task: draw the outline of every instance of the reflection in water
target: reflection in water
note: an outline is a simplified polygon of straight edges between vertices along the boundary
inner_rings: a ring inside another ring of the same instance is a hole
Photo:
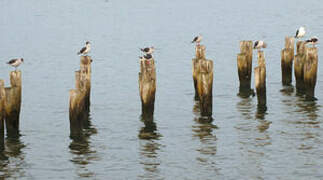
[[[314,101],[306,101],[305,99],[301,98],[300,97],[296,103],[296,104],[299,108],[300,109],[296,111],[298,112],[306,114],[310,121],[316,121],[318,117],[317,111],[318,113],[319,109],[319,105]]]
[[[200,141],[201,143],[197,149],[196,150],[201,154],[195,159],[199,162],[197,163],[208,169],[210,168],[219,174],[219,169],[217,165],[216,161],[214,161],[217,150],[216,141],[217,143],[217,138],[213,131],[218,128],[217,126],[213,124],[213,118],[211,117],[201,117],[199,113],[200,109],[199,108],[199,101],[195,101],[195,103],[193,106],[193,112],[195,116],[194,120],[196,123],[192,126],[193,136],[193,137],[197,137]]]
[[[252,99],[250,98],[241,98],[241,102],[240,100],[237,104],[237,108],[240,113],[241,111],[241,115],[246,119],[252,119],[252,117],[251,112],[254,107],[254,104],[252,104]]]
[[[283,89],[280,90],[281,93],[286,96],[291,96],[294,92],[294,86],[290,85],[291,86],[284,86]]]
[[[96,134],[97,132],[96,128],[92,126],[89,114],[88,115],[83,121],[83,130],[80,136],[71,136],[72,141],[69,146],[70,150],[70,152],[74,155],[71,161],[76,165],[77,169],[77,173],[79,177],[92,177],[95,175],[94,172],[90,172],[87,168],[87,165],[96,159],[97,159],[97,156],[96,151],[91,149],[90,141],[89,140],[91,135]]]
[[[158,141],[161,136],[158,132],[157,130],[157,126],[152,116],[141,116],[140,118],[141,120],[144,124],[144,126],[140,129],[138,137],[141,139],[140,144],[140,162],[144,167],[143,166],[144,172],[144,174],[139,176],[139,178],[144,179],[163,179],[159,174],[160,170],[158,168],[161,162],[160,158],[158,156],[158,152],[162,146],[162,145],[158,143]]]
[[[25,156],[23,152],[22,151],[25,146],[21,141],[19,137],[17,138],[7,138],[5,142],[5,149],[0,155],[0,178],[9,178],[26,177],[25,173],[26,173],[24,169],[28,167],[25,161]]]
[[[256,117],[255,115],[256,119],[259,119],[264,120],[265,119],[265,115],[268,113],[266,113],[267,111],[267,107],[265,106],[266,107],[257,106]]]

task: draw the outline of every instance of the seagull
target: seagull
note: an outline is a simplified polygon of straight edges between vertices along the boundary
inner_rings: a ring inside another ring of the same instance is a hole
[[[14,59],[12,59],[6,63],[10,65],[13,67],[15,67],[15,71],[16,71],[18,66],[22,63],[23,63],[24,59],[23,61],[23,58],[18,58]]]
[[[254,43],[254,47],[252,48],[260,50],[262,48],[266,48],[267,46],[267,45],[264,41],[260,40],[259,40]]]
[[[296,32],[295,38],[298,38],[296,39],[301,38],[304,36],[306,32],[304,27],[302,25]]]
[[[312,44],[314,48],[316,43],[317,44],[318,43],[318,39],[315,35],[314,37],[311,37],[311,39],[305,41],[305,43],[312,43]]]
[[[154,52],[155,48],[152,46],[153,47],[148,47],[141,49],[143,48],[140,49],[143,53],[148,54],[152,54]]]
[[[76,54],[81,55],[79,54],[86,55],[88,52],[89,54],[89,52],[91,49],[91,45],[89,41],[87,41],[85,47],[84,47]]]
[[[196,45],[200,45],[201,39],[202,41],[202,37],[203,36],[199,35],[195,37],[191,43],[195,43],[194,42],[198,44]]]

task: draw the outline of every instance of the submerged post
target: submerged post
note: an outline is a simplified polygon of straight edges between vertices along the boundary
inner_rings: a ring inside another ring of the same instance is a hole
[[[266,67],[265,62],[264,55],[263,51],[258,51],[258,66],[254,69],[255,71],[255,84],[257,96],[258,102],[258,107],[266,109]]]
[[[21,71],[13,71],[11,72],[10,73],[10,81],[11,87],[6,87],[5,90],[5,118],[7,133],[8,137],[15,137],[19,136],[19,118],[21,106],[21,91],[22,87],[21,78]]]
[[[314,94],[316,82],[317,80],[317,74],[318,56],[318,51],[316,47],[312,47],[307,49],[305,58],[304,69],[304,79],[305,91],[306,99],[311,100],[315,100]]]
[[[296,83],[296,93],[299,95],[301,95],[305,93],[304,76],[304,67],[305,59],[307,48],[304,41],[298,41],[296,45],[297,49],[297,54],[295,55],[294,66],[294,72]]]
[[[251,83],[252,63],[252,54],[253,49],[252,44],[253,46],[252,41],[241,41],[240,44],[240,52],[237,56],[237,58],[238,74],[240,83],[239,90],[239,95],[243,97],[249,97],[253,92],[251,89]]]
[[[92,59],[88,56],[81,56],[80,65],[80,70],[75,72],[75,89],[70,90],[69,93],[70,97],[69,102],[69,108],[70,130],[70,135],[72,138],[76,137],[80,137],[82,134],[83,127],[84,121],[86,121],[88,117],[90,104],[90,100],[91,78],[91,65]]]
[[[285,37],[285,47],[281,52],[281,62],[282,80],[282,84],[285,85],[290,85],[292,81],[292,71],[294,56],[294,37]]]
[[[205,59],[205,49],[206,49],[204,45],[197,45],[195,50],[196,54],[196,56],[193,60],[192,58],[192,68],[193,80],[195,92],[195,96],[194,98],[195,100],[199,100],[199,98],[197,90],[197,72],[198,64],[200,59]]]
[[[5,93],[4,80],[1,80],[0,78],[0,151],[1,153],[4,149],[4,120],[5,116],[4,113],[5,97]]]
[[[145,117],[153,116],[154,110],[155,95],[156,89],[156,71],[155,66],[154,59],[149,60],[143,59],[141,59],[140,62],[139,83],[139,92],[141,100],[142,106],[142,116]]]

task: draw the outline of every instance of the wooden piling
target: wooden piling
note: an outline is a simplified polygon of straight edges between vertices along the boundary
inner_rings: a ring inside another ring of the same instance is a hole
[[[317,73],[318,57],[318,51],[316,47],[310,47],[312,48],[307,48],[305,59],[304,68],[304,79],[305,91],[306,99],[311,100],[315,100],[315,98],[314,94],[317,77]]]
[[[89,111],[90,104],[90,100],[91,84],[91,66],[92,58],[91,60],[90,56],[81,56],[80,65],[81,81],[84,82],[85,100],[85,109]]]
[[[290,85],[292,82],[292,71],[294,55],[293,50],[290,48],[283,48],[281,52],[281,62],[282,80],[282,84],[285,85]]]
[[[0,151],[1,153],[4,149],[4,125],[5,115],[4,111],[5,99],[5,93],[4,80],[1,80],[0,78]]]
[[[211,60],[200,60],[198,64],[197,73],[197,91],[199,96],[200,104],[200,108],[201,116],[205,116],[210,117],[212,116],[212,104],[213,98],[212,94],[213,80],[213,61]]]
[[[307,48],[304,41],[297,41],[296,46],[297,49],[296,50],[297,54],[295,55],[294,66],[294,72],[296,83],[296,92],[298,95],[302,95],[305,93],[304,74],[304,65],[306,56]]]
[[[22,87],[21,78],[21,71],[13,71],[11,72],[10,73],[10,81],[11,87],[6,87],[5,90],[5,118],[7,133],[8,137],[15,137],[19,136],[19,118],[21,106],[21,91]]]
[[[195,92],[195,96],[194,98],[195,100],[199,100],[199,98],[197,90],[197,69],[199,61],[200,60],[202,59],[203,61],[205,58],[205,49],[206,49],[204,45],[197,45],[195,49],[196,55],[197,56],[193,59],[192,60],[192,68],[193,80]]]
[[[304,41],[297,41],[296,46],[297,47],[296,54],[305,54],[306,52],[306,45]]]
[[[144,117],[153,116],[154,111],[154,107],[156,88],[156,72],[154,60],[155,59],[147,60],[142,59],[141,61],[140,59],[140,63],[139,82],[138,80],[139,86],[139,92],[141,100],[142,106],[142,116]]]
[[[285,48],[282,49],[281,54],[281,62],[282,80],[282,84],[285,85],[290,85],[292,82],[292,71],[294,56],[294,44],[295,40],[294,37],[290,37],[286,36],[285,39]]]
[[[258,102],[258,107],[264,108],[265,110],[266,106],[266,67],[265,62],[264,55],[262,51],[258,51],[258,66],[254,69],[255,71],[255,84],[257,96]]]
[[[69,108],[70,130],[70,135],[72,138],[81,136],[83,131],[83,125],[88,118],[90,108],[90,101],[91,79],[91,65],[92,59],[88,56],[81,56],[80,63],[80,69],[79,71],[75,71],[75,89],[70,90],[69,93],[70,97],[69,102]]]
[[[245,97],[249,97],[252,93],[253,95],[251,88],[251,83],[252,63],[253,45],[252,41],[241,41],[240,44],[240,52],[237,56],[237,58],[238,74],[240,83],[239,90],[239,95]]]

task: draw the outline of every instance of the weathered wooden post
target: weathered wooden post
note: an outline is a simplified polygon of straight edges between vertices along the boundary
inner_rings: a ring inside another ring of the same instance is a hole
[[[81,81],[85,82],[84,83],[85,99],[85,109],[89,111],[90,104],[90,100],[91,84],[91,66],[92,58],[91,60],[90,56],[81,56],[80,68],[81,76]]]
[[[238,74],[240,83],[239,90],[239,95],[243,97],[249,97],[253,92],[251,89],[251,83],[252,63],[253,45],[252,41],[241,41],[240,44],[240,52],[237,56],[237,58]]]
[[[199,97],[200,104],[200,108],[201,116],[205,116],[210,117],[212,116],[212,108],[213,98],[212,94],[213,80],[213,62],[212,60],[200,59],[198,63],[197,78],[197,89]]]
[[[4,80],[1,80],[0,78],[0,152],[4,150],[4,122],[5,116],[4,112],[5,98],[5,93]]]
[[[292,68],[294,57],[294,37],[285,37],[285,48],[282,49],[281,54],[281,61],[282,79],[282,84],[285,85],[290,85],[292,81]]]
[[[75,72],[75,89],[70,90],[69,92],[70,96],[69,103],[69,108],[70,130],[70,135],[72,138],[76,137],[80,137],[82,135],[83,127],[84,124],[88,117],[90,104],[90,99],[91,77],[91,65],[92,59],[88,56],[81,56],[80,65],[80,70]]]
[[[301,95],[305,93],[304,76],[304,67],[305,59],[307,48],[304,41],[298,41],[296,45],[297,49],[296,51],[297,53],[295,57],[294,64],[294,72],[296,83],[296,93],[299,95]]]
[[[142,106],[142,116],[145,117],[153,116],[154,111],[154,107],[156,88],[156,73],[154,59],[147,60],[145,59],[141,59],[140,62],[139,83],[139,92],[141,100]]]
[[[266,109],[266,67],[265,62],[264,55],[263,51],[258,51],[258,66],[254,69],[255,71],[255,84],[257,96],[258,102],[258,107],[260,107]]]
[[[196,54],[196,56],[193,60],[192,58],[192,68],[193,80],[195,92],[195,100],[199,100],[199,98],[197,90],[197,67],[199,66],[197,66],[200,59],[205,59],[205,49],[206,49],[204,45],[197,45],[195,50]]]
[[[306,99],[311,100],[315,100],[314,94],[317,77],[317,73],[318,57],[318,51],[316,47],[310,47],[312,48],[307,48],[305,59],[306,59],[304,65],[304,79],[305,91]]]
[[[7,133],[8,137],[18,137],[19,135],[19,118],[21,106],[21,91],[22,87],[21,78],[21,71],[13,71],[11,72],[10,73],[10,81],[11,87],[6,87],[5,90],[5,118]]]

